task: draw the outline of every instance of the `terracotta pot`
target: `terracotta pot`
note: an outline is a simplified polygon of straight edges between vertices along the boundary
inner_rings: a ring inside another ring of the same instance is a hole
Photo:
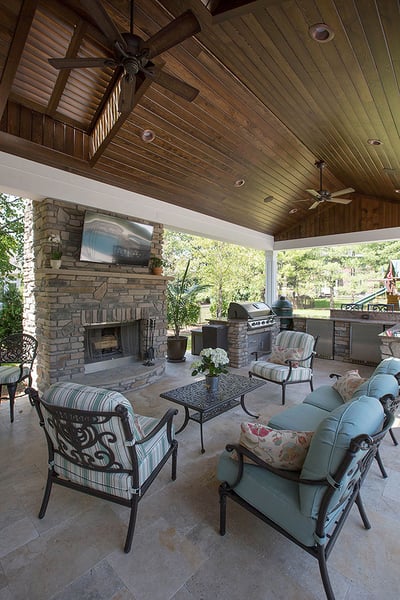
[[[152,273],[155,275],[162,275],[163,273],[163,268],[161,267],[153,267],[152,269]]]
[[[168,362],[182,362],[186,360],[185,355],[187,344],[188,338],[185,336],[180,336],[177,338],[173,336],[169,336],[167,339],[167,358]]]

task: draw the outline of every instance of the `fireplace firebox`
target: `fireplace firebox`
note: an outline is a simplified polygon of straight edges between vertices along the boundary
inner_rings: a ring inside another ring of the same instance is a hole
[[[95,371],[95,365],[106,361],[130,358],[131,360],[135,361],[141,360],[140,325],[140,320],[136,320],[128,323],[109,324],[105,323],[96,324],[85,327],[84,340],[84,349],[85,369],[88,365],[87,371]]]

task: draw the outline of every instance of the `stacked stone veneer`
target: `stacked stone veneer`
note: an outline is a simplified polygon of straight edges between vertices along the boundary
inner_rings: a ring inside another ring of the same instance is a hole
[[[98,323],[115,324],[141,319],[141,337],[145,336],[146,318],[155,317],[154,345],[156,358],[164,360],[166,352],[166,277],[150,275],[148,268],[119,265],[109,265],[81,262],[79,258],[85,206],[70,204],[55,200],[48,199],[41,201],[31,201],[27,204],[25,227],[25,262],[24,275],[25,291],[24,314],[24,330],[37,338],[39,345],[35,367],[36,385],[42,390],[55,381],[71,380],[84,373],[84,327]],[[62,265],[60,270],[50,269],[49,258],[51,246],[48,237],[56,233],[61,237]],[[154,227],[152,254],[161,255],[163,228],[161,224],[151,223]],[[141,219],[134,219],[139,222],[150,223]]]

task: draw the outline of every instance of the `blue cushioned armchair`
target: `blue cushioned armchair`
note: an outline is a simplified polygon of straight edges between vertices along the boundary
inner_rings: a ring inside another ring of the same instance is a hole
[[[227,498],[231,499],[277,530],[317,559],[327,600],[335,600],[327,569],[327,560],[353,504],[357,505],[365,528],[371,528],[361,500],[360,489],[382,439],[393,423],[394,418],[391,413],[385,412],[380,402],[375,398],[365,396],[334,410],[321,422],[313,436],[302,470],[298,472],[275,469],[264,462],[240,444],[229,444],[218,463],[218,479],[222,482],[219,488],[220,500],[220,534],[225,535]],[[251,458],[251,464],[244,462],[243,458]],[[235,450],[238,459],[232,458]]]
[[[178,443],[174,438],[172,422],[177,410],[169,409],[161,419],[146,417],[135,414],[129,401],[118,392],[68,382],[52,384],[41,399],[36,390],[28,387],[27,392],[35,406],[46,437],[48,448],[48,471],[47,482],[38,518],[44,518],[53,483],[108,500],[130,508],[130,519],[124,549],[127,554],[130,550],[135,527],[138,503],[167,461],[172,455],[172,480],[176,480],[177,454]]]

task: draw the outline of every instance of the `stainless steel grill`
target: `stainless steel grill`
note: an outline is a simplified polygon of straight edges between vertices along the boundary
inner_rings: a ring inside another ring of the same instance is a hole
[[[231,302],[228,308],[228,319],[236,319],[247,320],[247,326],[249,330],[251,330],[263,327],[272,326],[276,321],[275,314],[271,308],[267,304],[262,302],[246,303],[239,303]]]

